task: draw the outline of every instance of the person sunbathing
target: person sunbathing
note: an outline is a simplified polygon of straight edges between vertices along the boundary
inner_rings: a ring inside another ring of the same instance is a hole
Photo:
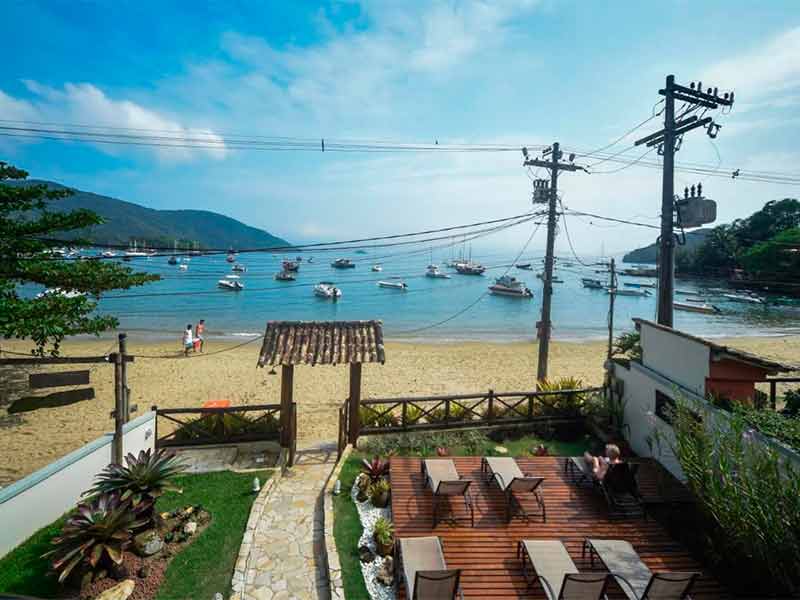
[[[607,473],[611,464],[618,464],[622,462],[620,450],[618,446],[614,444],[607,444],[605,448],[605,456],[594,456],[588,452],[584,452],[584,459],[591,468],[595,478],[602,481]]]

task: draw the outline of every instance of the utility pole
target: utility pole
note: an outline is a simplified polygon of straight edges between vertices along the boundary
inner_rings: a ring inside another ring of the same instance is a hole
[[[549,191],[546,185],[538,184],[534,180],[534,202],[537,202],[537,193],[542,201],[546,200],[548,207],[548,227],[543,286],[542,314],[541,319],[537,324],[537,332],[539,343],[537,374],[537,381],[543,381],[547,378],[549,347],[551,332],[551,309],[553,289],[552,285],[554,258],[554,246],[556,233],[557,213],[557,188],[559,171],[574,171],[583,170],[587,172],[585,168],[574,164],[575,154],[569,154],[569,162],[561,162],[563,153],[560,149],[560,144],[556,141],[551,147],[542,151],[542,159],[529,159],[527,148],[523,148],[524,166],[544,167],[550,171]]]
[[[610,360],[612,356],[613,340],[614,314],[614,306],[616,294],[617,281],[615,267],[615,259],[611,257],[609,266],[610,270],[609,291],[609,306],[608,329],[608,340],[607,359]]]
[[[710,138],[716,138],[721,126],[713,122],[711,117],[700,118],[696,115],[686,116],[699,108],[716,109],[720,106],[732,106],[734,99],[733,92],[725,93],[720,97],[717,88],[708,88],[707,92],[702,92],[702,82],[692,83],[687,87],[675,83],[675,75],[668,75],[663,89],[658,92],[665,97],[664,115],[664,128],[635,142],[636,146],[644,144],[649,147],[658,146],[659,154],[663,155],[663,167],[661,217],[661,232],[659,240],[658,286],[657,323],[673,327],[674,267],[675,240],[673,226],[673,213],[675,205],[674,182],[674,154],[679,148],[684,134],[698,127],[705,127]],[[678,123],[675,119],[675,100],[684,101],[686,108]]]

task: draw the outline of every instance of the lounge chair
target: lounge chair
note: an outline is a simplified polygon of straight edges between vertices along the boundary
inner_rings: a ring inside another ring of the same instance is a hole
[[[463,594],[459,585],[461,569],[447,569],[443,553],[442,543],[438,537],[416,537],[398,539],[396,565],[402,564],[402,573],[408,600],[453,600],[458,596],[463,600]]]
[[[510,522],[518,511],[525,519],[529,516],[523,508],[516,494],[527,493],[532,493],[541,511],[543,521],[546,521],[546,510],[544,500],[539,489],[545,479],[541,477],[526,476],[520,469],[515,459],[508,457],[483,457],[481,465],[482,472],[489,479],[495,482],[505,495],[506,515],[506,521]]]
[[[690,591],[700,573],[692,572],[652,572],[641,560],[638,554],[629,542],[622,540],[604,540],[586,538],[583,547],[583,556],[589,550],[592,566],[596,556],[612,576],[620,581],[620,587],[630,600],[691,600]]]
[[[569,457],[565,460],[564,467],[565,473],[570,474],[577,483],[589,483],[595,488],[600,489],[608,505],[612,515],[641,515],[646,517],[642,496],[639,490],[637,479],[638,464],[625,461],[609,465],[608,470],[602,480],[595,477],[592,469],[582,456],[580,457]]]
[[[469,492],[470,481],[462,479],[459,475],[451,459],[427,459],[422,461],[421,469],[427,485],[433,494],[433,528],[439,524],[439,512],[442,501],[447,502],[450,497],[460,496],[464,498],[465,507],[469,515],[470,523],[474,528],[474,507]],[[451,510],[451,520],[455,522],[455,517]]]
[[[522,564],[522,573],[529,587],[533,587],[539,581],[548,600],[599,600],[604,597],[609,578],[609,573],[580,573],[568,553],[562,542],[555,540],[521,540],[518,544],[517,555]],[[529,566],[533,573],[529,573]]]

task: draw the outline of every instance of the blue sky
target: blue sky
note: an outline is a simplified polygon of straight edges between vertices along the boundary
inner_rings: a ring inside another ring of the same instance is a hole
[[[718,119],[724,128],[715,142],[724,167],[798,172],[797,138],[800,133],[800,16],[796,2],[595,2],[536,0],[477,2],[69,2],[7,2],[0,28],[0,43],[6,59],[0,84],[0,118],[183,131],[196,128],[223,138],[229,134],[393,140],[409,142],[540,144],[557,140],[567,147],[589,149],[604,145],[650,115],[666,73],[737,91],[735,111]],[[324,240],[448,225],[523,212],[530,207],[530,183],[517,153],[469,154],[361,154],[244,152],[240,150],[170,150],[0,138],[0,158],[30,170],[32,175],[157,208],[199,208],[219,211],[292,240]],[[623,218],[656,219],[660,201],[660,173],[634,166],[613,175],[568,174],[560,180],[564,203],[571,208]],[[749,214],[772,198],[800,195],[796,187],[710,178],[705,191],[719,203],[719,222]],[[597,227],[573,217],[568,227],[579,252],[622,251],[653,240],[653,232],[627,227]],[[678,159],[717,164],[717,153],[702,130],[687,135]],[[512,249],[525,240],[527,230],[505,233],[493,242]],[[676,187],[696,182],[699,176],[679,174]],[[655,119],[629,139],[658,129]],[[539,235],[533,247],[542,248],[544,236]],[[566,252],[565,240],[559,239],[558,252]]]

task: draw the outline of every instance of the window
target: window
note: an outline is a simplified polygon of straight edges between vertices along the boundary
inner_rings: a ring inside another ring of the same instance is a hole
[[[676,404],[674,399],[657,390],[655,392],[655,415],[667,423],[671,425],[674,411],[676,410]]]

